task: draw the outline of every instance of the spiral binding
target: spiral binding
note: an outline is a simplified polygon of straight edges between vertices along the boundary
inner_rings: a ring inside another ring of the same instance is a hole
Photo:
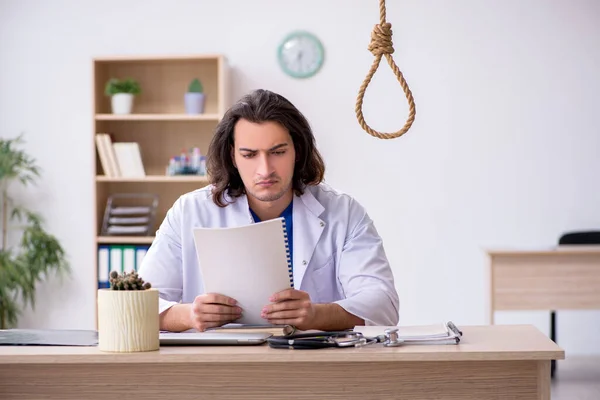
[[[282,224],[283,228],[284,239],[286,252],[286,256],[288,265],[288,271],[290,283],[290,287],[294,288],[293,271],[292,262],[290,252],[289,243],[286,224],[285,219],[281,219]]]

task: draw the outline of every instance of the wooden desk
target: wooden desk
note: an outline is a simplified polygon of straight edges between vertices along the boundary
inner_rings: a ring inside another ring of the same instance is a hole
[[[600,309],[600,246],[578,246],[560,246],[552,249],[519,251],[506,250],[498,251],[488,251],[490,262],[490,323],[493,324],[495,311],[502,310],[550,310],[573,309]]]
[[[462,327],[465,337],[460,345],[432,346],[428,345],[387,348],[380,345],[346,349],[304,350],[272,349],[265,345],[252,347],[164,347],[155,352],[123,354],[102,353],[95,348],[59,347],[0,347],[0,398],[4,400],[17,399],[142,399],[146,400],[185,399],[431,399],[550,399],[550,359],[564,359],[564,351],[532,326],[484,326],[480,327]]]

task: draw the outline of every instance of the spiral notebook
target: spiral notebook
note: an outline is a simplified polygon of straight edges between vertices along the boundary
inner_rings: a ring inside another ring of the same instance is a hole
[[[194,241],[205,293],[219,293],[236,299],[242,310],[242,317],[235,323],[248,324],[264,324],[268,322],[260,316],[263,307],[269,303],[269,298],[274,294],[293,286],[293,272],[284,219],[278,218],[244,226],[223,228],[193,228]]]

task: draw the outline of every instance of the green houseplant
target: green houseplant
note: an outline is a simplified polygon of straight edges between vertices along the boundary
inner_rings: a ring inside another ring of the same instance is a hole
[[[128,78],[121,80],[117,78],[112,78],[107,81],[105,88],[105,95],[111,97],[111,106],[113,114],[130,114],[133,107],[133,100],[135,96],[141,93],[141,89],[139,83],[135,80],[131,78]]]
[[[10,191],[14,184],[20,183],[25,186],[33,184],[40,175],[40,170],[33,159],[23,150],[18,147],[24,141],[21,134],[16,139],[0,139],[0,221],[1,225],[0,248],[0,330],[15,326],[24,306],[30,305],[34,309],[36,285],[48,277],[52,272],[61,274],[70,270],[65,251],[57,239],[44,229],[42,216],[19,205],[11,198]]]

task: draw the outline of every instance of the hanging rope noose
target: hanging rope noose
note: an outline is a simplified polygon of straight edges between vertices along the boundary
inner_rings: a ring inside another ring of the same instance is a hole
[[[386,22],[386,13],[385,0],[380,0],[380,24],[374,26],[371,36],[371,41],[367,49],[376,57],[368,73],[359,90],[358,96],[355,109],[357,118],[363,129],[372,136],[382,139],[391,139],[399,137],[409,130],[415,118],[416,113],[414,100],[411,92],[401,72],[395,63],[391,54],[395,51],[393,50],[391,23]],[[381,133],[374,130],[366,123],[363,116],[362,107],[364,94],[370,82],[380,63],[382,56],[385,56],[391,69],[398,80],[403,89],[409,104],[409,116],[403,128],[396,132],[390,133]]]

